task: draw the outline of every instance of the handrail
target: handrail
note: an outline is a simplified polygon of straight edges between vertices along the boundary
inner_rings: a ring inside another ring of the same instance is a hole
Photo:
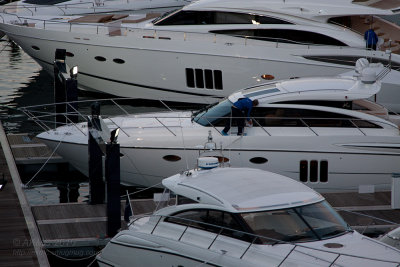
[[[65,102],[53,104],[36,105],[19,108],[25,114],[33,121],[37,123],[43,130],[47,131],[52,128],[47,125],[51,119],[56,117],[58,114],[67,118],[70,116],[77,116],[80,121],[87,121],[87,117],[91,113],[85,114],[84,110],[80,111],[71,104],[79,105],[83,104],[87,105],[93,102],[107,102],[112,104],[117,109],[112,111],[122,112],[122,115],[118,114],[101,115],[105,119],[109,119],[112,123],[129,137],[130,136],[126,128],[118,124],[113,117],[130,116],[129,112],[116,102],[119,100],[127,100],[131,98],[117,98],[113,99],[104,99],[88,100],[69,102]],[[319,123],[313,124],[308,121],[328,122],[326,121],[349,122],[342,128],[356,129],[364,136],[369,135],[362,129],[367,129],[370,127],[361,127],[357,125],[356,121],[364,121],[375,124],[379,126],[386,125],[392,127],[397,130],[397,126],[389,121],[381,120],[382,121],[377,120],[348,118],[332,118],[296,117],[252,117],[252,118],[256,125],[265,132],[269,136],[273,135],[267,130],[276,127],[306,127],[316,136],[320,135],[314,129],[322,127],[340,127],[333,124],[329,125],[319,125]],[[169,118],[174,119],[190,118],[190,115],[184,116],[172,116],[167,113],[163,115],[152,116],[146,113],[141,115],[136,113],[135,118],[143,118],[154,119],[161,125],[167,129],[172,135],[177,136],[171,128],[176,126],[174,125],[167,125],[162,121]],[[212,122],[228,119],[230,117],[207,117],[203,116],[203,118],[207,124],[219,132],[218,127],[219,127]],[[58,105],[68,105],[74,112],[57,113],[59,114],[54,113],[54,108]],[[285,121],[294,122],[293,125],[285,124]],[[172,110],[170,107],[166,106],[168,111]],[[264,120],[266,124],[260,122]],[[268,125],[269,121],[273,124]],[[182,126],[176,125],[177,128]],[[60,123],[58,126],[65,123]],[[79,127],[75,125],[80,131]]]
[[[232,35],[209,33],[184,31],[178,30],[146,29],[129,25],[121,26],[113,26],[106,23],[101,23],[101,25],[94,23],[71,23],[67,21],[61,21],[41,19],[30,17],[25,17],[22,15],[7,13],[6,14],[14,15],[18,17],[20,21],[26,19],[33,21],[42,22],[45,30],[47,25],[56,24],[61,24],[69,26],[67,31],[72,32],[74,27],[71,26],[85,26],[94,28],[96,35],[100,33],[99,29],[101,28],[107,35],[110,28],[114,27],[117,29],[125,29],[127,35],[137,34],[137,31],[148,32],[152,32],[155,39],[159,36],[162,37],[166,37],[159,34],[174,33],[181,33],[182,41],[188,41],[188,34],[199,36],[210,36],[210,42],[215,43],[219,41],[230,41],[225,43],[225,44],[251,45],[248,40],[258,41],[257,39],[273,40],[269,43],[262,40],[262,46],[267,45],[279,47],[279,44],[295,44],[307,46],[307,50],[318,47],[325,47],[329,45],[304,43],[282,38],[264,37],[251,38],[248,36],[240,36],[241,38],[237,38],[238,36]],[[369,50],[364,47],[346,46],[341,46],[331,45],[330,48],[345,49],[356,49]],[[143,37],[143,35],[138,34],[139,39]],[[232,42],[234,38],[234,44]]]
[[[278,266],[280,266],[288,259],[291,254],[295,251],[322,261],[326,262],[331,263],[330,267],[342,256],[366,260],[370,260],[376,262],[387,263],[400,264],[400,262],[389,260],[377,259],[369,257],[353,255],[345,253],[334,252],[319,248],[315,248],[311,247],[301,244],[277,239],[266,236],[246,232],[231,228],[199,221],[175,216],[163,215],[153,215],[155,214],[146,216],[147,217],[158,217],[157,222],[151,230],[150,234],[153,235],[156,229],[160,224],[163,218],[177,218],[180,220],[187,222],[184,229],[177,240],[177,241],[182,242],[181,240],[191,225],[189,224],[194,223],[199,224],[210,227],[213,227],[219,230],[215,237],[208,246],[207,249],[211,249],[216,240],[221,236],[224,230],[231,231],[242,235],[246,235],[250,237],[253,237],[250,245],[245,248],[244,251],[239,258],[242,259],[254,244],[256,239],[265,239],[273,241],[272,246],[279,244],[284,244],[293,245],[293,248],[289,251],[281,262]],[[318,256],[314,254],[309,254],[304,251],[295,250],[299,247],[305,249],[332,254],[337,256],[332,260],[328,260]],[[375,242],[385,247],[390,248],[387,244]],[[134,221],[133,223],[130,225],[134,225]]]
[[[72,3],[66,4],[42,5],[32,5],[26,4],[22,5],[14,4],[8,4],[6,8],[3,9],[3,12],[9,14],[14,14],[14,12],[9,12],[9,10],[22,9],[23,9],[27,10],[31,12],[33,17],[39,10],[45,9],[52,8],[59,10],[64,14],[62,15],[66,15],[66,14],[65,10],[70,9],[81,9],[86,8],[90,11],[92,10],[92,14],[96,12],[96,7],[98,11],[99,10],[103,9],[105,10],[109,10],[110,6],[97,6],[92,2],[89,1],[87,2]],[[114,6],[113,4],[115,12],[120,11],[127,10],[125,9],[119,9],[115,8],[115,4]],[[88,14],[91,12],[89,12],[84,12]],[[126,2],[129,3],[129,1]],[[34,11],[31,10],[33,9]]]
[[[168,126],[167,126],[163,123],[156,117],[154,118],[163,126],[171,133],[175,136],[177,135],[171,130],[170,130]]]

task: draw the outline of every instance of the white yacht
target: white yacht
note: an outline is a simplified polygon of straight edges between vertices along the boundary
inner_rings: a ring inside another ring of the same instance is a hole
[[[200,151],[212,148],[215,153],[222,153],[221,159],[236,167],[253,167],[276,172],[302,182],[321,192],[356,191],[362,186],[371,186],[376,190],[390,190],[391,174],[400,172],[400,139],[399,130],[394,117],[383,107],[367,99],[379,92],[381,82],[371,80],[371,73],[363,77],[325,77],[289,79],[248,88],[235,93],[223,100],[193,113],[189,111],[151,113],[116,116],[108,119],[104,118],[104,123],[112,130],[119,126],[121,130],[118,138],[121,148],[121,182],[128,185],[151,186],[158,185],[166,175],[171,175],[194,165]],[[42,141],[47,144],[84,174],[88,174],[87,123],[71,124],[48,130],[36,136]],[[244,97],[258,99],[259,105],[252,110],[253,127],[245,127],[245,136],[237,136],[237,128],[234,124],[228,136],[223,136],[221,132],[230,116],[232,102]],[[42,112],[35,115],[30,111],[25,113],[44,118]]]
[[[152,215],[133,219],[128,230],[121,231],[112,239],[96,258],[100,266],[245,266],[251,267],[260,266],[377,266],[398,266],[400,262],[400,251],[388,245],[362,235],[352,230],[321,195],[304,185],[286,177],[270,172],[248,168],[217,168],[213,169],[196,169],[172,176],[163,180],[162,184],[176,195],[176,204],[159,210]],[[208,168],[218,162],[209,159],[199,158]]]
[[[333,6],[330,1],[314,0],[254,0],[250,1],[234,0],[199,0],[176,11],[155,19],[150,16],[131,15],[127,17],[109,14],[102,16],[25,16],[3,13],[0,18],[0,30],[20,46],[43,67],[52,73],[55,50],[59,48],[67,50],[66,62],[70,66],[79,65],[78,82],[80,89],[105,92],[116,96],[198,103],[212,103],[240,89],[261,84],[268,80],[279,80],[295,77],[336,75],[352,71],[355,61],[362,57],[387,65],[390,61],[393,69],[383,80],[383,89],[377,96],[377,101],[394,110],[400,110],[400,104],[393,99],[400,99],[400,56],[382,51],[366,51],[363,35],[333,23],[334,18],[355,15],[393,15],[394,11],[359,5],[348,0],[336,1]]]
[[[57,15],[69,15],[90,14],[115,13],[162,13],[179,8],[191,2],[188,0],[71,0],[67,1],[59,0],[50,1],[32,0],[20,0],[22,1],[12,2],[4,5],[0,8],[3,12],[20,16]]]

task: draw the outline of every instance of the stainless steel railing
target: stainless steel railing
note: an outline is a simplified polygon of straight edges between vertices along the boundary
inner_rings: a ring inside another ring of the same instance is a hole
[[[154,112],[160,112],[160,115],[155,116],[147,111],[139,114],[132,105],[125,104],[134,98],[116,98],[114,99],[82,100],[80,101],[28,106],[18,109],[22,112],[32,121],[36,123],[43,131],[48,131],[57,127],[65,125],[69,125],[76,128],[81,132],[85,134],[78,125],[79,122],[87,122],[91,112],[90,105],[95,102],[99,102],[105,111],[101,115],[103,119],[107,119],[111,128],[119,128],[125,135],[129,137],[129,130],[136,128],[144,128],[147,126],[125,126],[118,124],[116,117],[120,117],[145,118],[149,120],[153,120],[155,124],[165,128],[172,135],[176,136],[175,129],[177,128],[182,129],[181,125],[177,123],[180,119],[194,119],[194,122],[199,121],[201,125],[211,127],[218,131],[225,126],[226,120],[230,120],[230,117],[225,117],[201,116],[197,120],[190,116],[182,117],[173,116],[165,112],[174,110],[164,102],[155,108]],[[351,118],[345,118],[297,117],[269,117],[263,116],[259,117],[253,116],[252,118],[254,127],[262,130],[266,135],[270,136],[275,135],[270,131],[276,127],[292,127],[308,129],[313,135],[319,136],[318,131],[322,128],[341,128],[354,129],[362,135],[367,136],[367,129],[372,128],[393,127],[394,130],[398,130],[394,124],[388,121],[382,120],[367,120]],[[64,105],[65,110],[70,110],[70,112],[55,113],[57,105]],[[61,123],[60,119],[56,122],[56,116],[66,118]],[[177,122],[166,122],[167,119],[177,119]],[[188,109],[185,107],[180,107],[181,111]]]
[[[233,45],[242,45],[247,46],[251,45],[277,47],[275,48],[284,47],[288,45],[300,45],[307,49],[327,47],[329,45],[324,45],[300,42],[282,38],[262,37],[246,36],[247,35],[240,36],[212,33],[208,33],[184,31],[144,29],[132,26],[113,25],[109,23],[80,23],[58,20],[49,20],[15,14],[16,13],[4,13],[6,14],[15,16],[17,21],[21,24],[26,20],[32,23],[36,23],[35,28],[51,29],[51,25],[63,25],[66,27],[57,27],[57,30],[69,32],[81,32],[78,30],[85,26],[85,33],[90,34],[109,34],[110,31],[116,30],[120,30],[122,36],[134,36],[140,38],[148,38],[164,40],[198,41],[224,44],[228,46]],[[330,49],[349,49],[368,50],[364,47],[338,46],[332,45]],[[0,13],[3,23],[5,23],[5,19]]]
[[[193,223],[202,226],[215,229],[215,232],[209,232],[215,234],[215,236],[207,247],[208,250],[211,250],[216,241],[222,236],[224,236],[224,231],[238,234],[238,236],[247,236],[248,247],[246,247],[238,258],[241,259],[246,255],[255,244],[262,245],[261,240],[268,240],[268,245],[273,246],[280,244],[293,245],[292,249],[286,254],[277,266],[280,266],[288,260],[291,254],[295,252],[311,257],[315,260],[320,260],[325,262],[332,266],[342,257],[346,257],[371,261],[377,264],[388,263],[398,266],[400,262],[394,261],[389,259],[385,260],[343,253],[334,252],[322,249],[310,247],[306,245],[277,239],[266,236],[259,235],[222,226],[194,220],[180,217],[161,215],[147,215],[150,219],[153,217],[158,217],[155,224],[152,228],[150,232],[151,235],[155,235],[155,231],[164,219],[171,218],[179,219],[182,223],[181,225],[185,227],[181,234],[177,234],[177,241],[181,242],[186,233],[189,228],[193,228]],[[315,252],[320,252],[332,255],[334,255],[334,259],[332,261],[315,254]],[[382,243],[378,243],[386,248],[397,252],[396,249],[388,245]],[[134,225],[137,220],[144,217],[141,217],[131,221],[130,225]],[[313,252],[309,254],[306,250]]]

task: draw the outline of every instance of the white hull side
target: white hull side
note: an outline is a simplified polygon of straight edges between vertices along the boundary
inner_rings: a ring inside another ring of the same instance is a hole
[[[171,225],[161,222],[152,235],[148,233],[148,229],[132,230],[121,232],[120,236],[115,237],[103,250],[101,255],[97,257],[99,263],[107,263],[114,266],[232,266],[264,267],[283,266],[327,266],[333,262],[341,266],[392,266],[396,264],[365,259],[361,259],[356,256],[350,257],[342,255],[338,257],[342,253],[348,255],[361,255],[368,257],[367,251],[375,248],[378,251],[374,251],[380,259],[396,261],[398,252],[379,245],[374,241],[370,240],[356,232],[330,239],[313,242],[307,242],[300,244],[305,247],[296,247],[293,254],[293,244],[261,245],[251,245],[247,242],[223,236],[216,237],[214,233],[206,232],[189,227],[185,233],[184,226]],[[322,244],[335,241],[340,244],[345,243],[347,247],[340,249],[327,249]],[[138,258],[137,262],[131,261]],[[182,239],[178,239],[182,234]],[[351,247],[353,243],[355,247]]]
[[[308,169],[313,160],[318,161],[318,178],[317,182],[311,182],[308,177],[305,184],[321,192],[348,191],[358,191],[360,185],[374,185],[377,191],[390,189],[392,173],[400,172],[400,156],[397,149],[384,153],[378,151],[353,148],[345,148],[334,144],[351,143],[360,143],[360,139],[349,137],[317,137],[313,136],[300,138],[288,137],[244,137],[233,146],[231,150],[223,151],[225,157],[229,158],[232,166],[257,168],[274,172],[299,180],[300,161],[308,161]],[[121,138],[121,153],[125,156],[121,157],[121,183],[129,185],[152,186],[159,183],[166,177],[195,166],[199,153],[195,146],[203,144],[203,137],[190,140],[185,139],[186,149],[182,147],[180,137],[170,137],[167,143],[160,140],[157,145],[149,146],[132,143],[130,148],[125,147]],[[88,175],[88,156],[87,146],[83,144],[62,143],[56,151],[84,174]],[[320,161],[328,161],[328,182],[319,182]],[[181,160],[173,162],[162,159],[167,155],[179,156]],[[254,157],[266,158],[267,162],[260,164],[249,162]],[[58,142],[42,140],[54,149]],[[382,142],[390,142],[390,137],[382,137]],[[215,140],[218,145],[221,139],[217,137]],[[225,137],[225,143],[229,137]],[[234,136],[232,141],[238,137]]]
[[[52,74],[55,49],[62,48],[74,54],[74,57],[67,57],[66,61],[70,67],[75,65],[79,66],[78,84],[81,89],[99,91],[119,96],[140,98],[199,103],[206,103],[215,102],[215,98],[224,97],[242,88],[266,82],[259,77],[263,74],[272,74],[276,80],[293,77],[314,76],[331,76],[350,71],[353,67],[308,60],[300,56],[323,55],[347,55],[364,57],[366,52],[360,49],[318,48],[310,49],[306,47],[298,48],[289,45],[277,48],[259,45],[245,47],[239,44],[228,46],[224,43],[204,42],[184,41],[179,38],[168,40],[141,38],[134,36],[116,36],[111,38],[97,34],[79,33],[79,29],[75,29],[74,33],[51,31],[11,25],[1,24],[0,27],[18,44],[41,65]],[[223,84],[224,90],[191,88],[186,86],[185,68],[200,69],[222,70]],[[389,92],[400,93],[400,86],[392,83],[389,86],[398,88]],[[112,61],[116,58],[125,60],[125,64],[117,64]],[[107,61],[101,62],[95,60],[95,56],[103,56]],[[41,50],[34,50],[32,46],[37,47]],[[385,91],[385,82],[381,91]],[[150,33],[143,33],[140,37]],[[391,95],[392,100],[397,97]],[[373,52],[378,54],[382,52]]]

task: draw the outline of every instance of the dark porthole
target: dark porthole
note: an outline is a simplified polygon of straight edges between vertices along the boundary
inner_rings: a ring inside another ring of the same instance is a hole
[[[167,155],[163,157],[164,160],[172,162],[176,162],[182,159],[180,158],[182,157],[180,157],[176,155]]]
[[[107,59],[101,56],[97,56],[94,58],[98,61],[102,61],[101,62],[107,61],[105,60]]]
[[[40,50],[40,48],[36,46],[32,46],[33,49],[36,50]]]
[[[255,158],[251,158],[250,161],[251,162],[255,164],[263,164],[269,161],[268,160],[268,159],[261,157],[253,157]]]
[[[123,64],[126,62],[122,59],[116,58],[112,60],[114,61],[114,62],[118,64]]]
[[[67,57],[74,57],[74,54],[70,52],[67,51],[66,54]]]

